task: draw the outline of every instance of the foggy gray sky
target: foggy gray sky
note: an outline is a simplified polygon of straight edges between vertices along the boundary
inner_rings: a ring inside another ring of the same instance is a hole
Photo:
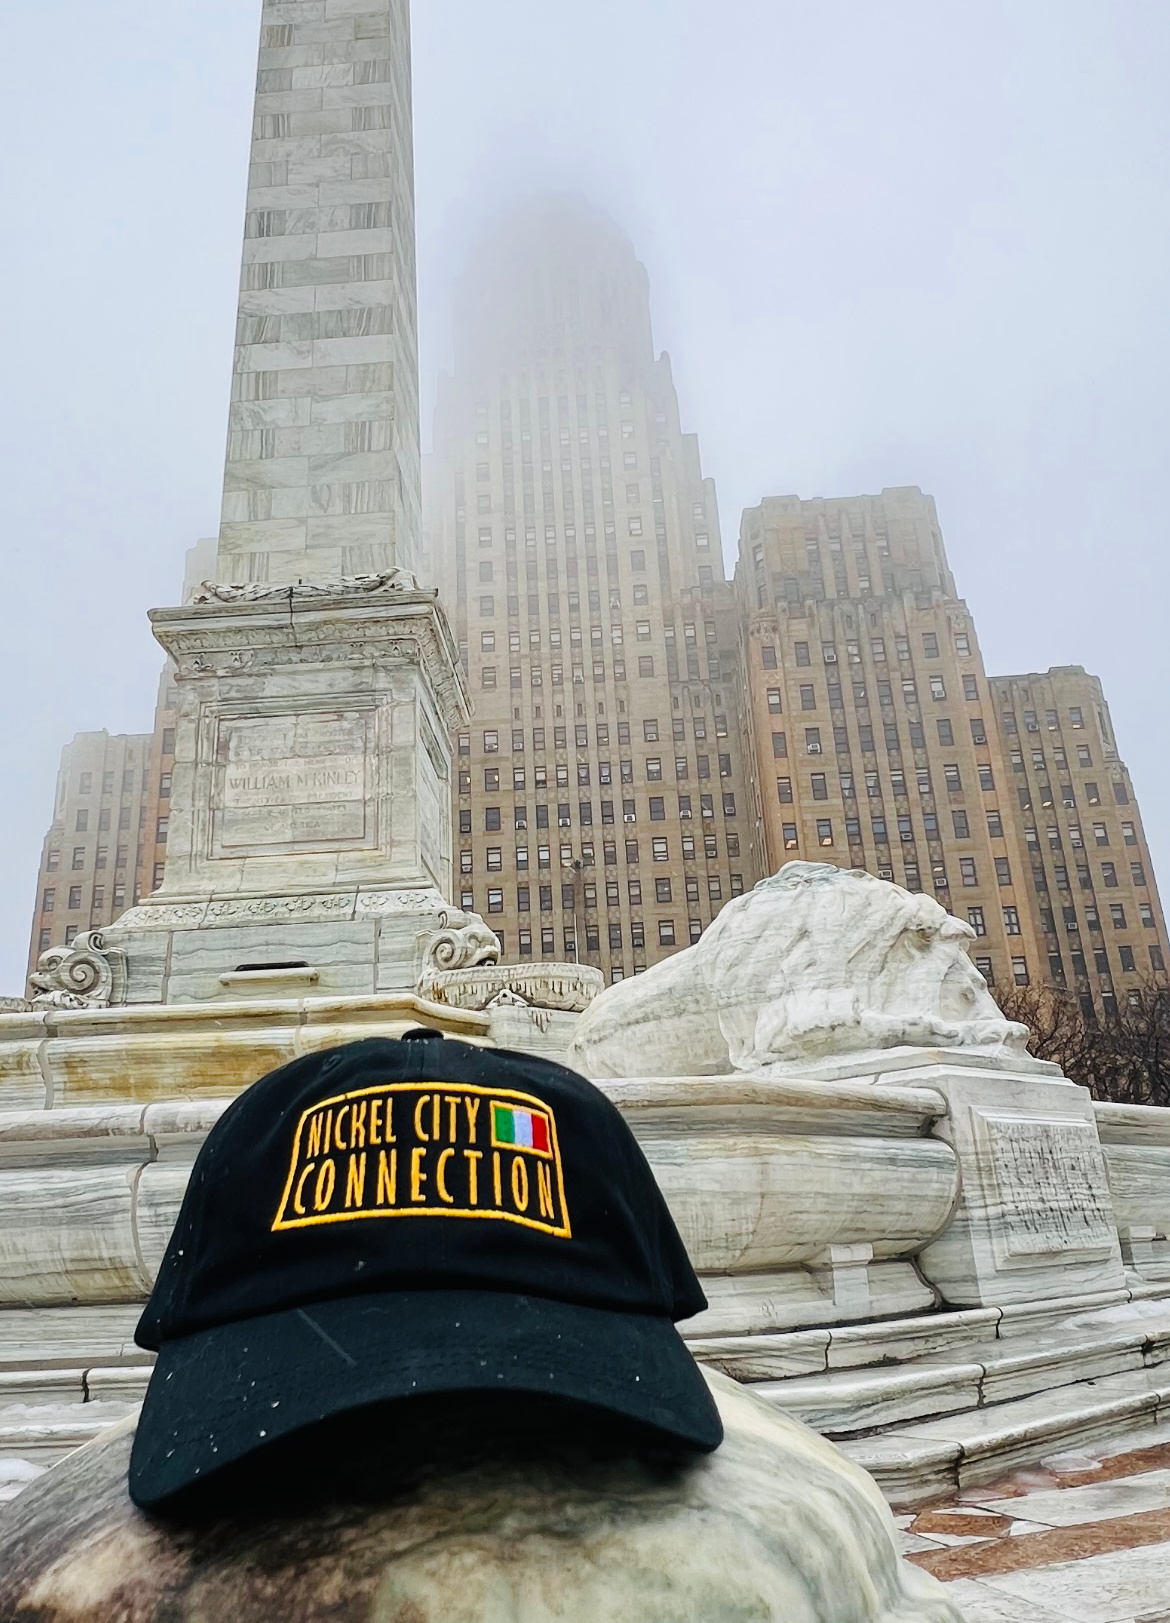
[[[534,188],[576,188],[612,211],[650,269],[657,347],[670,349],[685,417],[717,482],[729,568],[742,507],[768,494],[845,495],[916,482],[936,497],[949,554],[993,673],[1077,662],[1102,675],[1164,885],[1170,885],[1170,767],[1159,678],[1167,637],[1167,429],[1170,422],[1170,9],[1163,0],[985,0],[966,6],[929,0],[495,0],[415,0],[415,93],[424,442],[437,372],[446,359],[446,291],[473,228],[501,199]],[[3,616],[0,637],[0,993],[21,991],[36,871],[60,747],[77,729],[148,730],[160,660],[144,611],[177,600],[184,548],[217,526],[258,20],[258,0],[62,1],[54,8],[9,0],[0,65],[0,264]]]

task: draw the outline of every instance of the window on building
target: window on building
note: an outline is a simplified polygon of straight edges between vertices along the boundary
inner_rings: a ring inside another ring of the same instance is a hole
[[[832,824],[831,819],[819,819],[816,824],[818,844],[823,847],[830,847],[834,844]]]
[[[1012,882],[1009,858],[1003,857],[996,857],[994,861],[997,883],[1001,886],[1010,886]]]
[[[984,937],[987,933],[984,911],[983,907],[968,907],[967,912],[967,920],[977,937]]]

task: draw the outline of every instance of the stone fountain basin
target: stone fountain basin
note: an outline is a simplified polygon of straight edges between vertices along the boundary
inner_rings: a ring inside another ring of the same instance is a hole
[[[951,1147],[926,1135],[945,1106],[933,1089],[730,1077],[605,1082],[602,1088],[626,1116],[666,1196],[713,1307],[686,1327],[688,1335],[745,1333],[843,1316],[832,1295],[832,1267],[843,1257],[863,1256],[862,1273],[889,1279],[903,1305],[926,1309],[935,1299],[908,1260],[947,1224],[958,1194],[958,1166]],[[231,1096],[231,1081],[249,1082],[269,1061],[253,1052],[253,1070],[245,1073],[240,1050],[230,1050],[213,1096],[209,1077],[182,1096],[149,1102],[153,1090],[139,1072],[141,1102],[70,1105],[0,1113],[0,1308],[136,1303],[147,1296],[180,1205],[194,1156]],[[290,1029],[300,1042],[337,1041],[338,1025],[322,1022]],[[79,1060],[75,1091],[97,1093],[113,1074],[87,1072]],[[399,1031],[420,1020],[417,999],[395,1012]],[[168,1074],[193,1081],[182,1046]],[[812,1274],[828,1269],[828,1284],[810,1295]],[[158,1058],[153,1076],[167,1075],[165,1058]],[[152,1043],[166,1051],[165,1035],[157,1030]]]

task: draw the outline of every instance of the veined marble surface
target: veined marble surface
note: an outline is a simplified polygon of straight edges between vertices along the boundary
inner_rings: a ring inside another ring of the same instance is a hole
[[[196,1623],[228,1615],[237,1623],[308,1623],[326,1614],[339,1623],[726,1623],[962,1623],[938,1582],[900,1560],[894,1521],[873,1482],[829,1444],[719,1375],[708,1375],[724,1419],[727,1439],[718,1451],[678,1467],[642,1462],[583,1439],[559,1444],[547,1418],[537,1449],[515,1453],[515,1438],[495,1436],[490,1407],[472,1428],[461,1415],[456,1433],[432,1420],[423,1477],[389,1504],[340,1505],[235,1527],[176,1531],[137,1512],[126,1495],[125,1474],[131,1438],[127,1427],[83,1449],[28,1488],[0,1518],[0,1616],[30,1616],[42,1623],[105,1623],[119,1615],[144,1623]]]

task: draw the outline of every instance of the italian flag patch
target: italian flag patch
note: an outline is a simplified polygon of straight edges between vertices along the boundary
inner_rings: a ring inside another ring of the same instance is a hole
[[[551,1148],[548,1117],[544,1113],[498,1102],[492,1100],[492,1144],[497,1147],[505,1146],[532,1150],[549,1156]]]

